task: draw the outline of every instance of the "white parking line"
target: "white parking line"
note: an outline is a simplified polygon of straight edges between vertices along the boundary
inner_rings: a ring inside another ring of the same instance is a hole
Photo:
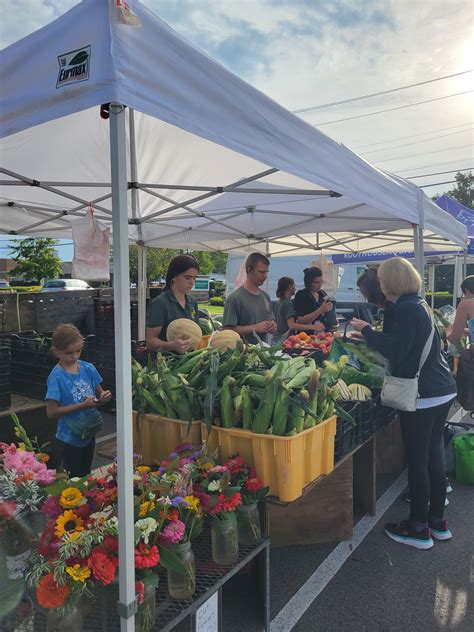
[[[404,471],[380,498],[376,505],[376,516],[365,515],[354,527],[352,539],[339,544],[295,594],[271,622],[271,632],[289,632],[296,624],[317,597],[326,587],[343,565],[374,527],[384,514],[403,491],[407,484],[406,470]]]

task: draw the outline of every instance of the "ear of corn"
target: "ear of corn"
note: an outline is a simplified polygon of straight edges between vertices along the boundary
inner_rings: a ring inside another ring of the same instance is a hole
[[[268,431],[271,423],[277,393],[278,383],[274,376],[262,392],[262,398],[258,407],[255,413],[255,417],[253,421],[253,431],[257,433],[264,434]]]
[[[272,417],[273,435],[283,436],[286,431],[288,417],[289,391],[285,388],[281,386],[278,390]]]
[[[252,429],[252,418],[253,412],[252,405],[249,388],[248,386],[244,385],[241,390],[242,410],[242,421],[243,429],[248,430]]]
[[[232,376],[228,375],[224,380],[221,393],[221,423],[222,427],[227,428],[233,427],[234,423],[234,410],[233,399],[230,388],[233,381]]]

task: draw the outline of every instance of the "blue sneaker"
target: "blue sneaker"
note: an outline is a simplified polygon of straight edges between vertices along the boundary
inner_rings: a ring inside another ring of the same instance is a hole
[[[453,537],[451,531],[448,526],[447,520],[443,519],[443,520],[431,518],[430,517],[429,526],[431,529],[432,537],[438,540],[443,541],[449,540]]]
[[[397,523],[390,523],[385,525],[385,532],[388,537],[395,541],[418,549],[425,550],[432,548],[434,544],[431,534],[431,530],[428,526],[421,529],[417,528],[414,522],[409,520],[408,520]]]

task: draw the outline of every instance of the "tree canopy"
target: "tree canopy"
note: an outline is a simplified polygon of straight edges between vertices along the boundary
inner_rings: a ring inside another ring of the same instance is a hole
[[[27,280],[35,281],[39,284],[46,279],[58,277],[61,273],[61,260],[58,256],[55,247],[58,243],[58,240],[46,238],[28,238],[20,240],[14,240],[14,244],[10,249],[10,255],[15,261],[17,266],[11,271],[17,275],[21,275]]]

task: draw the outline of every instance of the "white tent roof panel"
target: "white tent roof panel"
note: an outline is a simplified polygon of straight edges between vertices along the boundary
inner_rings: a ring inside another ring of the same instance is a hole
[[[92,201],[97,217],[111,223],[109,148],[109,123],[99,117],[99,105],[116,100],[134,108],[139,208],[143,240],[153,245],[188,247],[234,248],[252,243],[253,236],[272,239],[304,233],[360,232],[367,229],[394,230],[417,223],[458,245],[465,243],[465,229],[446,215],[413,184],[379,170],[285,109],[189,44],[139,2],[129,2],[136,17],[123,22],[116,2],[83,1],[57,20],[1,52],[2,97],[0,119],[3,183],[13,174],[40,182],[41,187],[0,185],[0,230],[15,230],[25,234],[70,237],[70,224]],[[327,191],[325,196],[216,192],[216,187],[227,187],[248,178],[247,189],[260,186],[254,176],[272,170],[278,171],[262,180],[268,185]],[[63,70],[78,53],[86,58],[87,77],[76,83],[58,85]],[[140,231],[132,224],[128,235],[135,241]],[[13,202],[19,206],[15,214],[7,204]],[[327,197],[330,189],[343,197]],[[58,217],[55,211],[68,211],[69,215]],[[244,207],[257,207],[250,215]]]

